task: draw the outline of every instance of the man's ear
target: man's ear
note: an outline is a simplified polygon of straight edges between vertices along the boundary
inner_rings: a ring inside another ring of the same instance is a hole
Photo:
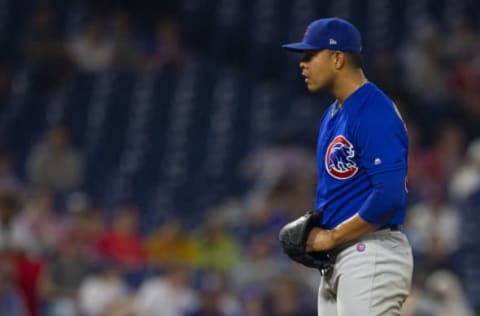
[[[334,54],[333,59],[334,57],[334,65],[335,69],[339,70],[340,69],[343,67],[346,61],[346,57],[345,53],[339,51],[335,51]]]

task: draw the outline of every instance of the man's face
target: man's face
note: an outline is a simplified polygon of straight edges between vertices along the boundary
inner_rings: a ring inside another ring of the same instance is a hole
[[[305,82],[309,91],[313,92],[330,87],[332,85],[333,77],[333,64],[332,60],[333,56],[332,51],[326,50],[320,50],[318,51],[305,51],[303,59],[300,63],[300,67],[302,70],[302,74],[305,78]]]

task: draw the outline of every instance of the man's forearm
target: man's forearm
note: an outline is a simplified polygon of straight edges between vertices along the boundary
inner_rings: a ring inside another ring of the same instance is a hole
[[[356,214],[340,224],[332,230],[332,235],[334,246],[340,245],[347,242],[354,240],[368,233],[375,231],[377,228],[377,226],[366,221],[357,213]]]
[[[328,250],[345,243],[356,239],[368,233],[376,230],[377,226],[366,221],[357,214],[348,219],[333,229],[312,228],[306,243],[306,251],[321,251]]]

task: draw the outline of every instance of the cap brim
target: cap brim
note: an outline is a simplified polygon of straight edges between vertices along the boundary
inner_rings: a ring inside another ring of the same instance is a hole
[[[318,50],[321,48],[314,46],[301,42],[296,42],[298,43],[294,43],[282,45],[283,48],[287,50],[295,52],[299,52],[313,50]]]

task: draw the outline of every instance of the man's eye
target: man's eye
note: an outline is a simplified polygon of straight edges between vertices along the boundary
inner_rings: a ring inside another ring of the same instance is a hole
[[[307,54],[304,54],[302,61],[307,62],[311,60],[314,56],[316,54],[309,53],[305,53]]]

